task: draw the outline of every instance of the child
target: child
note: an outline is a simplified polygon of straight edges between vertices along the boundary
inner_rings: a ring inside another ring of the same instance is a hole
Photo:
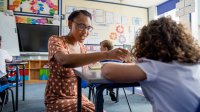
[[[109,40],[104,40],[100,42],[100,51],[107,51],[112,50],[114,46],[113,45],[111,41]],[[112,101],[117,101],[115,94],[113,90],[114,89],[107,89],[109,90],[109,94],[111,98]],[[102,60],[99,62],[106,62],[110,60],[108,60]]]
[[[1,49],[2,38],[0,35],[0,85],[3,85],[8,83],[8,80],[6,74],[7,76],[6,69],[6,63],[4,62],[11,62],[12,60],[12,56],[10,56],[6,50]],[[6,91],[4,91],[0,93],[1,100],[3,101],[4,100],[5,92]],[[5,103],[7,103],[8,99],[8,96],[7,98]]]
[[[131,63],[125,64],[126,63],[120,64],[113,63],[105,64],[102,68],[102,73],[107,79],[112,80],[116,82],[140,82],[143,92],[145,96],[151,103],[153,108],[153,112],[162,112],[160,111],[169,112],[194,112],[197,108],[199,102],[200,96],[200,58],[200,49],[199,45],[195,42],[193,38],[190,34],[186,32],[182,24],[178,24],[170,18],[163,17],[156,20],[152,20],[148,25],[143,27],[141,31],[137,37],[135,42],[135,46],[132,50],[132,55],[136,58],[137,62],[130,64]]]

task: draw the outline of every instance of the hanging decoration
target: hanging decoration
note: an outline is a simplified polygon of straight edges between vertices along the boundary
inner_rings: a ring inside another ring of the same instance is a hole
[[[126,43],[126,39],[124,35],[120,35],[119,38],[119,42],[122,44]]]
[[[14,0],[12,4],[13,5],[9,5],[9,10],[15,10],[18,6],[19,8],[19,6],[21,2],[21,0]]]
[[[58,12],[58,5],[56,5],[50,0],[14,0],[12,4],[9,5],[9,10],[14,10],[12,11],[17,10],[15,9],[19,7],[23,9],[24,9],[30,6],[29,10],[33,13],[40,14],[42,12],[46,12],[50,14],[52,16],[54,15],[57,10]]]
[[[116,40],[117,38],[117,33],[115,32],[111,32],[109,36],[111,40]]]
[[[52,19],[51,21],[46,18],[34,18],[22,16],[16,16],[16,21],[17,23],[21,23],[34,24],[51,24],[52,22],[51,23]]]
[[[118,25],[116,28],[117,33],[124,33],[124,27],[122,25]]]

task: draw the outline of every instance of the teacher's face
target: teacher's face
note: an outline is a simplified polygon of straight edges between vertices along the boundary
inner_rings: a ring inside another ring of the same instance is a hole
[[[69,22],[69,25],[70,31],[75,40],[80,42],[83,43],[86,38],[89,34],[89,33],[93,28],[91,24],[91,21],[89,17],[82,14],[81,14],[74,19],[74,20]]]

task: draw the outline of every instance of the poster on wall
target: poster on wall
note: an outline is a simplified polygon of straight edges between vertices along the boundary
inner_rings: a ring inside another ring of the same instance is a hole
[[[0,11],[4,11],[5,10],[4,1],[5,0],[0,0]]]
[[[39,17],[35,17],[21,16],[15,16],[16,23],[20,23],[33,24],[44,24],[42,25],[47,24],[52,24],[53,22],[52,18]]]
[[[87,10],[87,8],[85,7],[77,7],[77,10]]]
[[[142,24],[142,19],[137,17],[133,17],[132,20],[132,25],[134,25],[141,26]]]
[[[100,36],[99,38],[99,33],[95,31],[92,31],[86,39],[85,38],[84,44],[98,44],[99,46],[99,43],[101,40]]]
[[[76,10],[77,10],[75,6],[66,6],[65,10],[65,14],[69,14]]]
[[[106,24],[113,24],[114,20],[114,14],[111,12],[106,12]]]
[[[134,26],[129,26],[129,30],[130,38],[129,36],[130,40],[129,42],[131,43],[134,43],[135,39],[135,30]]]
[[[115,19],[114,22],[115,20],[115,24],[121,24],[121,18],[122,18],[120,14],[115,13],[114,15]]]
[[[68,34],[70,30],[68,26],[62,26],[62,34],[60,35],[64,36]]]
[[[101,9],[96,9],[94,13],[94,15],[95,23],[100,24],[105,24],[105,11]]]
[[[121,22],[123,25],[127,25],[128,23],[128,17],[124,16],[122,16],[121,21]]]
[[[54,14],[58,14],[58,1],[56,0],[7,0],[9,1],[8,8],[10,10],[12,10],[16,12],[27,13],[41,14],[45,14],[53,16]]]

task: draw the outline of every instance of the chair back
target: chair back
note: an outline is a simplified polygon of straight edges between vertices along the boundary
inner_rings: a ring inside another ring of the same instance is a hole
[[[200,112],[200,101],[199,99],[199,104],[197,108],[196,112]]]
[[[81,88],[87,88],[89,84],[84,80],[82,80],[81,83]]]
[[[0,92],[2,92],[10,87],[12,84],[9,83],[7,84],[0,85]]]

